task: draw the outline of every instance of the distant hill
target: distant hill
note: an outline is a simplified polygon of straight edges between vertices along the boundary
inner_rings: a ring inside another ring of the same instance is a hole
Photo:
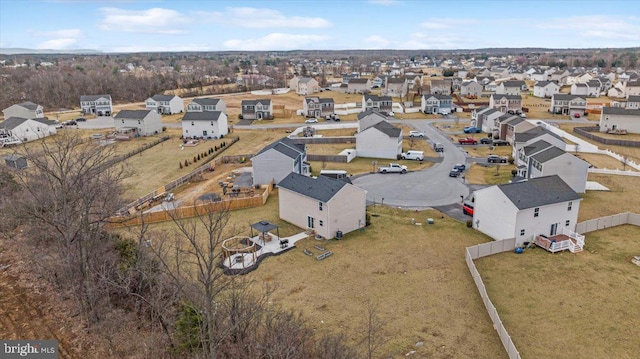
[[[90,49],[78,49],[66,50],[44,49],[39,49],[17,48],[0,48],[0,55],[5,55],[28,54],[100,54],[103,52],[101,51]]]

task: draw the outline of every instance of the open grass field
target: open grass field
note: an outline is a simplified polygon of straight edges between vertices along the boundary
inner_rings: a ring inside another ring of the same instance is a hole
[[[639,213],[638,202],[640,199],[640,179],[637,177],[613,175],[594,174],[592,173],[588,175],[588,181],[595,181],[609,188],[611,191],[590,191],[581,195],[583,199],[580,204],[580,209],[578,219],[580,221],[611,215],[623,212],[630,212]]]
[[[340,143],[336,144],[306,144],[307,154],[316,155],[338,155],[342,151],[346,149],[355,149],[355,143]]]
[[[488,292],[515,344],[523,358],[636,358],[640,336],[638,294],[640,286],[640,268],[630,262],[631,256],[640,254],[640,227],[625,225],[586,234],[585,251],[577,254],[567,252],[551,254],[541,249],[526,250],[520,255],[509,252],[483,258],[475,261],[477,268],[482,276]]]
[[[507,184],[512,178],[511,170],[517,169],[515,165],[503,164],[498,165],[494,164],[488,165],[479,164],[475,163],[464,173],[466,182],[470,184],[484,184],[488,185]]]

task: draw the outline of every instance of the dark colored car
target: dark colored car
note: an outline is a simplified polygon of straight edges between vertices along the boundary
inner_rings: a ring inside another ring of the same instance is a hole
[[[460,172],[464,171],[466,169],[466,165],[464,164],[457,164],[455,165],[454,166],[454,170],[458,170]]]
[[[505,146],[509,145],[509,142],[505,140],[493,140],[492,144],[495,146]]]
[[[492,139],[487,137],[483,138],[481,138],[480,141],[481,144],[490,144],[492,143]]]
[[[460,171],[453,169],[455,170],[450,171],[449,176],[450,177],[458,177],[460,175]]]
[[[502,157],[497,155],[489,155],[487,158],[487,162],[490,163],[507,163],[508,159],[506,157]]]
[[[80,117],[78,118],[76,118],[75,121],[78,122],[86,122],[87,120],[86,118]]]
[[[66,122],[63,124],[66,126],[78,125],[77,124],[75,121],[71,120]]]

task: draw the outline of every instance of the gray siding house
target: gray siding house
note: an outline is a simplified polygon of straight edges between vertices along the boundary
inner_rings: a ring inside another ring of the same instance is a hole
[[[192,102],[188,104],[187,109],[188,112],[197,112],[216,111],[220,111],[226,113],[226,105],[225,101],[221,99],[211,98],[197,98],[192,100]]]
[[[112,102],[111,95],[84,95],[80,97],[81,110],[83,114],[94,114],[98,116],[110,116],[113,111],[112,106]]]
[[[273,119],[273,112],[272,101],[269,99],[258,99],[256,100],[243,100],[241,103],[241,110],[242,118],[248,120],[252,120]]]
[[[150,98],[145,101],[146,109],[155,111],[161,114],[175,114],[184,112],[184,103],[183,99],[175,95],[171,95],[157,94]]]
[[[306,160],[306,148],[304,144],[296,144],[290,138],[285,137],[268,145],[251,158],[253,171],[253,184],[258,185],[269,184],[272,180],[277,184],[292,172],[308,176],[310,173],[310,167]]]

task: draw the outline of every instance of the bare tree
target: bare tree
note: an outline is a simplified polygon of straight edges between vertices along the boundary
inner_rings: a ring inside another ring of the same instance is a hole
[[[377,307],[374,303],[368,302],[366,310],[365,329],[365,335],[362,341],[365,351],[365,357],[369,359],[373,358],[375,353],[386,341],[383,333],[385,324],[378,315]]]

